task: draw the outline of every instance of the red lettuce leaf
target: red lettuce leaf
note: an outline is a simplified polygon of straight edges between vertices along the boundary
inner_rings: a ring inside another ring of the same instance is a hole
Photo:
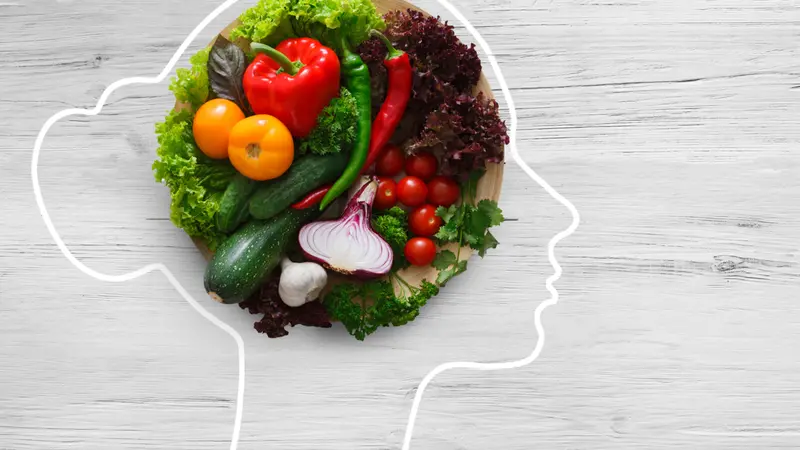
[[[482,67],[474,44],[468,46],[460,41],[456,35],[452,26],[437,17],[427,17],[418,11],[410,10],[404,11],[391,11],[384,16],[387,27],[384,33],[397,49],[407,52],[414,70],[412,92],[406,112],[393,140],[397,144],[418,135],[428,114],[437,109],[447,97],[465,93],[471,93],[480,78]],[[376,115],[386,96],[388,78],[383,62],[387,54],[387,49],[381,41],[373,38],[361,44],[358,51],[363,61],[369,66],[372,80],[373,112]]]
[[[413,153],[422,150],[428,150],[439,154],[442,174],[456,176],[463,179],[474,169],[482,169],[487,163],[498,163],[503,161],[503,146],[510,142],[505,123],[500,119],[498,103],[492,99],[488,99],[482,92],[476,97],[464,94],[447,97],[441,106],[427,116],[421,132],[416,139],[409,141],[405,146],[406,152]]]
[[[278,292],[279,280],[278,276],[275,276],[262,285],[261,289],[248,299],[238,305],[243,309],[247,309],[251,314],[264,314],[263,318],[254,324],[255,330],[268,336],[270,338],[278,338],[288,334],[286,327],[299,325],[326,328],[331,328],[330,317],[320,301],[309,302],[297,308],[288,307],[281,299]]]

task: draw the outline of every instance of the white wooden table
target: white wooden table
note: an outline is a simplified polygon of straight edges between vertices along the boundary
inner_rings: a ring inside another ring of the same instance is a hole
[[[576,234],[561,243],[557,253],[566,273],[557,285],[562,301],[543,315],[548,338],[542,356],[529,367],[504,372],[448,372],[436,378],[425,394],[414,434],[412,449],[724,449],[799,448],[800,437],[800,183],[800,4],[785,0],[588,1],[466,0],[457,3],[493,48],[515,97],[520,119],[518,143],[525,161],[579,208],[584,221]],[[0,206],[0,449],[227,449],[234,419],[237,372],[236,343],[193,311],[160,273],[122,284],[97,282],[75,269],[55,247],[36,209],[30,181],[31,152],[36,133],[49,116],[66,107],[92,107],[105,86],[125,76],[156,76],[191,29],[217,5],[219,0],[43,1],[12,0],[0,3]],[[532,311],[548,296],[543,282],[552,272],[545,253],[546,241],[569,224],[569,213],[510,162],[501,203],[509,219],[497,232],[501,246],[448,286],[412,325],[382,331],[360,344],[341,330],[292,329],[286,338],[271,340],[252,331],[253,317],[238,308],[206,303],[207,308],[243,334],[247,355],[247,379],[240,449],[399,449],[416,385],[432,367],[450,360],[503,361],[528,356],[536,342]],[[69,119],[54,126],[42,150],[40,176],[47,206],[68,247],[88,266],[114,275],[154,262],[164,262],[197,299],[205,299],[201,280],[204,262],[189,240],[168,221],[168,192],[151,178],[155,144],[153,126],[173,104],[164,82],[156,86],[132,86],[113,94],[101,117]],[[190,49],[194,52],[254,1],[245,1],[212,23]],[[450,18],[433,0],[417,5]]]

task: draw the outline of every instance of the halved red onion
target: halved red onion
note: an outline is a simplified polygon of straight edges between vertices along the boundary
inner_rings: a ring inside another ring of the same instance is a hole
[[[378,183],[373,179],[369,179],[349,201],[341,217],[336,220],[321,221],[310,223],[301,228],[298,238],[300,246],[307,258],[339,273],[365,278],[372,278],[384,275],[390,271],[393,261],[393,252],[388,243],[379,235],[372,230],[370,223],[373,203],[377,190]]]

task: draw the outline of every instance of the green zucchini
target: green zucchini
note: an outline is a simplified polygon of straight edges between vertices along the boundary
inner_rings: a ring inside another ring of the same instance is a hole
[[[318,217],[320,213],[316,207],[299,210],[289,208],[280,214],[266,221],[253,220],[247,223],[229,237],[220,245],[207,266],[204,281],[206,291],[216,301],[227,304],[240,303],[256,292],[270,274],[279,264],[283,255],[292,241],[296,240],[300,229],[304,224]]]
[[[340,177],[349,160],[347,153],[342,152],[336,154],[320,156],[312,155],[305,156],[294,162],[286,173],[273,181],[260,185],[250,199],[249,206],[250,215],[255,219],[264,220],[273,217],[293,204],[302,199],[305,195],[327,183],[331,183]]]
[[[221,200],[217,220],[218,228],[224,233],[229,233],[233,231],[249,217],[248,201],[257,186],[257,182],[237,173],[233,178],[226,189]]]

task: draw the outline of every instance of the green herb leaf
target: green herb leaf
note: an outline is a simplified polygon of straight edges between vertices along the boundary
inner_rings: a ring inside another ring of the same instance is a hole
[[[435,214],[443,219],[443,224],[434,236],[441,241],[446,242],[457,242],[459,239],[459,232],[462,225],[463,216],[461,207],[453,205],[448,208],[438,207]]]
[[[349,149],[350,145],[354,142],[356,137],[357,109],[355,98],[346,88],[342,88],[339,97],[334,98],[329,105],[324,108],[317,120],[317,125],[306,139],[301,140],[298,146],[300,155],[310,152],[319,155],[338,153],[345,149]]]
[[[352,336],[361,341],[381,327],[394,326],[400,326],[414,320],[419,314],[420,309],[426,304],[428,300],[438,294],[439,287],[423,279],[419,288],[411,286],[395,274],[394,276],[407,292],[405,295],[396,296],[392,283],[386,280],[375,280],[359,284],[339,284],[333,287],[323,300],[323,304],[330,315],[340,321]],[[372,300],[372,306],[366,306],[366,299]]]
[[[454,263],[440,271],[437,277],[436,283],[441,286],[446,286],[447,282],[456,276],[466,271],[467,267],[467,260],[463,260],[459,261],[454,261]]]
[[[478,209],[485,217],[489,218],[489,226],[491,227],[500,225],[504,221],[504,217],[502,211],[498,206],[496,202],[487,199],[483,199],[478,204]]]
[[[450,221],[456,214],[459,210],[457,206],[451,205],[450,207],[446,208],[442,206],[437,207],[435,212],[437,216],[441,217],[445,221]]]
[[[457,259],[456,255],[452,251],[448,250],[443,250],[437,254],[432,264],[433,267],[439,270],[443,270],[456,263]]]
[[[408,240],[408,224],[407,213],[402,209],[396,206],[385,211],[378,211],[373,214],[371,223],[374,231],[380,235],[391,247],[394,255],[393,270],[407,267],[409,264],[404,255],[404,248]]]
[[[444,242],[457,242],[459,239],[459,229],[460,223],[457,221],[450,221],[452,222],[447,222],[442,225],[435,235],[436,238]]]
[[[467,203],[463,203],[458,206],[454,205],[448,208],[439,207],[436,212],[443,220],[443,224],[435,236],[441,243],[450,242],[456,243],[460,246],[466,245],[479,252],[479,256],[483,257],[488,249],[497,248],[498,242],[495,237],[488,232],[489,228],[501,224],[504,220],[502,211],[493,200],[484,199],[479,202],[477,206]],[[448,275],[440,275],[441,278]]]
[[[482,210],[471,205],[466,205],[465,208],[467,212],[465,221],[467,234],[473,235],[477,237],[482,237],[487,229],[491,226],[492,217],[486,214],[486,211]]]
[[[480,248],[478,249],[480,258],[481,257],[482,259],[485,255],[488,249],[492,249],[496,248],[499,243],[496,239],[491,233],[492,232],[487,232],[487,233]]]

